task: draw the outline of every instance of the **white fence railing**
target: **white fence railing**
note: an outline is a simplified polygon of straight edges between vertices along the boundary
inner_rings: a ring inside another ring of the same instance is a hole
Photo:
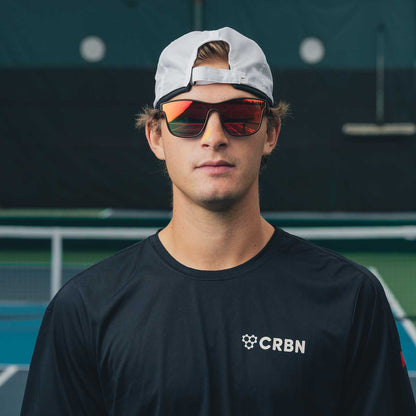
[[[43,227],[21,226],[0,226],[0,238],[27,239],[51,239],[51,274],[50,293],[51,299],[62,285],[62,243],[63,239],[95,239],[102,240],[106,239],[115,240],[120,240],[124,239],[131,240],[135,239],[140,240],[145,238],[156,232],[158,228],[145,227],[137,228],[98,228],[76,227]],[[416,226],[388,226],[382,227],[373,226],[369,227],[339,227],[283,228],[287,231],[303,238],[316,240],[327,239],[383,239],[402,238],[408,240],[416,240]]]
[[[127,240],[138,239],[143,239],[156,232],[158,228],[90,228],[80,227],[76,228],[58,227],[42,227],[20,226],[0,226],[0,238],[51,239],[51,268],[50,295],[51,299],[57,292],[62,285],[62,243],[63,239],[97,239],[102,240],[107,239],[114,240],[129,239]]]

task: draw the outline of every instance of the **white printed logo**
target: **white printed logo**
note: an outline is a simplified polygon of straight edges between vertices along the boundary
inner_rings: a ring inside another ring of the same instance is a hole
[[[245,348],[250,349],[252,349],[257,341],[257,337],[254,335],[250,335],[246,334],[242,336],[242,341],[244,344]]]
[[[282,352],[297,353],[305,354],[306,345],[306,341],[304,340],[283,339],[275,337],[273,338],[266,336],[260,338],[258,343],[259,347],[264,350],[270,350]],[[258,336],[246,334],[242,336],[242,342],[244,343],[244,347],[249,350],[253,349],[253,348],[257,342]]]

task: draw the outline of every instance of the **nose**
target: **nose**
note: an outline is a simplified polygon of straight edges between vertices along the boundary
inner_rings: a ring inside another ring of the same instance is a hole
[[[219,115],[216,111],[211,111],[208,115],[208,119],[202,136],[200,141],[202,146],[216,148],[224,147],[228,144],[228,140],[225,133],[223,128],[221,122]]]

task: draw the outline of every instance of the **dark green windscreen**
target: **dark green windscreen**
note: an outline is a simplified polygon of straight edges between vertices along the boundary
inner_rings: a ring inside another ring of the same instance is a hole
[[[51,0],[1,0],[0,5],[0,66],[88,66],[79,53],[80,42],[87,36],[96,36],[104,41],[106,48],[105,58],[97,65],[108,66],[153,67],[157,62],[161,49],[178,36],[193,29],[196,22],[195,2],[190,0],[176,1],[152,0],[73,0],[66,2]],[[262,45],[271,66],[281,69],[304,68],[309,66],[299,56],[299,48],[303,38],[316,37],[322,41],[325,49],[324,59],[315,66],[319,68],[374,68],[376,51],[376,31],[379,24],[384,22],[386,30],[386,66],[394,68],[413,67],[415,60],[415,36],[416,2],[408,0],[297,0],[291,1],[253,0],[211,0],[201,2],[200,21],[204,29],[214,29],[224,26],[229,26],[241,31]]]

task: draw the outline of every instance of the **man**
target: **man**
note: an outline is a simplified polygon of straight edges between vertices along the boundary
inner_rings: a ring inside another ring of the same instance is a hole
[[[260,214],[258,183],[260,166],[275,148],[286,105],[274,105],[271,71],[258,44],[229,28],[189,33],[170,44],[161,54],[156,75],[156,96],[153,109],[146,109],[137,123],[146,126],[146,137],[155,156],[164,162],[172,183],[173,211],[171,222],[157,233],[84,271],[64,286],[48,307],[39,334],[31,366],[21,415],[213,415],[217,416],[244,415],[395,416],[416,415],[416,409],[393,317],[380,282],[368,270],[334,252],[318,247],[269,224]]]

